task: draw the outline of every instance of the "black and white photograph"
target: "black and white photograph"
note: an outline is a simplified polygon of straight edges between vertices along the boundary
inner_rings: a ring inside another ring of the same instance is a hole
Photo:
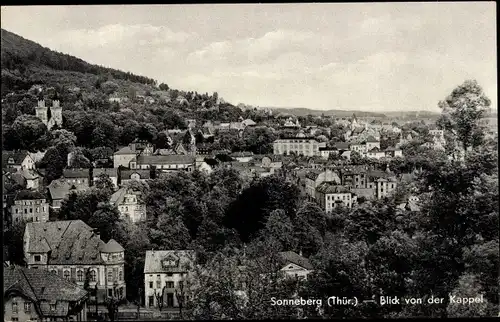
[[[1,78],[3,238],[3,313],[5,322],[335,319],[500,318],[497,44],[496,1],[466,2],[227,3],[78,5],[1,5]]]

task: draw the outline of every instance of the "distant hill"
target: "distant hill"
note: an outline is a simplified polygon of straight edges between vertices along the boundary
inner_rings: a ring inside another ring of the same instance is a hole
[[[409,111],[387,112],[382,113],[372,112],[353,110],[317,110],[299,107],[291,108],[283,107],[266,107],[278,113],[282,113],[289,114],[297,116],[303,116],[310,115],[319,116],[321,115],[338,117],[341,118],[350,117],[354,114],[358,117],[362,118],[366,117],[373,118],[398,118],[402,119],[409,118],[436,118],[441,114],[436,112],[422,111]]]

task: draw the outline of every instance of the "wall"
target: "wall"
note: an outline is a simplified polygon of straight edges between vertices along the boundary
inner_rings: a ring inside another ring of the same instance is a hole
[[[34,306],[32,302],[20,296],[12,296],[7,299],[4,303],[4,321],[14,321],[12,318],[14,317],[18,319],[17,321],[24,322],[31,320],[38,320],[38,315]],[[30,312],[25,312],[24,308],[25,302],[30,303]],[[13,302],[17,302],[17,313],[13,313],[13,305],[12,307]]]
[[[167,281],[174,281],[174,288],[179,288],[179,281],[184,281],[186,278],[186,276],[182,277],[180,273],[173,273],[172,276],[169,276],[165,273],[154,273],[152,274],[148,273],[144,274],[145,288],[144,286],[145,294],[145,303],[146,307],[149,307],[149,296],[154,296],[155,292],[161,291],[161,289],[165,286]],[[174,301],[174,307],[178,307],[178,302],[175,293],[175,289],[166,289],[164,301],[165,301],[164,307],[167,307],[167,293],[172,293]],[[156,297],[154,297],[154,306],[158,305]],[[153,282],[153,289],[150,288],[150,282]],[[157,281],[160,281],[160,288],[158,288]],[[159,279],[157,278],[159,274]]]

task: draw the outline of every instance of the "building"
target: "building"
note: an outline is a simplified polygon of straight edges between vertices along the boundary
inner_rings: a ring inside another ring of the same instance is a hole
[[[313,267],[309,260],[296,252],[290,251],[280,252],[279,255],[281,262],[282,268],[279,270],[284,273],[286,277],[302,279],[306,280],[308,275],[313,271]]]
[[[128,168],[131,161],[135,160],[136,156],[137,158],[138,151],[136,151],[134,146],[132,144],[130,145],[122,148],[115,152],[113,156],[113,167],[116,168],[120,167],[120,166]]]
[[[328,160],[330,157],[330,155],[338,155],[339,151],[336,147],[320,147],[319,150],[320,155],[323,159]]]
[[[62,108],[59,100],[53,100],[51,107],[46,106],[44,100],[40,100],[42,101],[38,101],[38,105],[35,107],[36,115],[47,127],[50,131],[56,125],[60,127],[62,126]]]
[[[381,199],[390,196],[394,192],[397,186],[397,180],[395,175],[389,171],[384,172],[382,171],[375,171],[373,170],[368,172],[367,177],[367,188],[374,189],[375,193],[374,195],[377,199]]]
[[[63,177],[65,181],[71,184],[80,184],[90,186],[90,171],[89,169],[85,169],[79,168],[81,169],[64,169],[63,172]]]
[[[60,208],[62,202],[70,193],[75,192],[79,192],[84,191],[89,189],[88,184],[84,184],[82,183],[78,184],[72,183],[67,182],[66,179],[62,179],[52,180],[52,181],[47,188],[49,192],[49,198],[52,209],[56,210]]]
[[[164,172],[175,171],[187,171],[189,172],[195,170],[195,157],[188,155],[155,155],[151,156],[141,156],[137,157],[137,161],[133,161],[129,164],[131,169],[151,169],[151,167],[155,167],[156,169]]]
[[[121,215],[130,219],[133,223],[146,220],[146,205],[141,199],[141,191],[134,191],[133,189],[122,187],[112,195],[110,201],[111,204],[117,207]]]
[[[21,170],[28,169],[35,169],[35,162],[27,151],[2,151],[2,169],[10,170],[11,169]]]
[[[32,222],[45,222],[49,220],[49,205],[47,201],[45,196],[38,192],[34,191],[23,190],[18,192],[15,197],[14,203],[11,207],[11,222],[15,223],[23,221]]]
[[[322,209],[326,212],[330,212],[334,209],[340,205],[342,205],[348,208],[352,208],[352,206],[356,201],[356,197],[349,188],[349,187],[329,182],[325,182],[316,187],[316,199]]]
[[[124,248],[112,239],[105,243],[96,231],[80,220],[69,220],[67,221],[57,221],[41,223],[27,223],[24,235],[24,255],[28,268],[46,270],[65,279],[73,282],[82,288],[88,276],[90,288],[94,288],[97,284],[97,301],[102,302],[108,297],[112,296],[123,297],[126,293],[126,288],[124,276]]]
[[[163,294],[163,300],[165,307],[178,307],[179,305],[175,292],[183,288],[190,275],[191,271],[194,267],[196,256],[194,251],[188,250],[152,250],[146,252],[144,271],[144,279],[145,303],[146,307],[158,307],[157,294]]]
[[[128,182],[135,181],[145,182],[145,181],[150,179],[150,170],[144,170],[136,169],[134,170],[123,170],[120,172],[121,184],[124,185],[128,183]]]
[[[376,159],[381,159],[386,157],[386,152],[377,147],[375,147],[366,152],[366,157]]]
[[[254,121],[250,119],[246,119],[241,122],[245,127],[251,127],[256,126],[256,122],[254,122]]]
[[[313,138],[299,137],[294,138],[287,138],[275,140],[273,143],[273,153],[276,155],[289,155],[293,153],[297,155],[310,156],[315,156],[320,155],[319,148],[327,145],[319,142]]]
[[[4,321],[87,321],[87,302],[89,295],[87,291],[57,275],[44,270],[38,270],[15,266],[11,266],[4,269]]]
[[[313,201],[316,197],[316,188],[321,184],[325,182],[333,182],[336,184],[341,184],[341,180],[337,173],[336,173],[328,169],[324,171],[318,170],[313,170],[306,173],[305,178],[306,195]]]

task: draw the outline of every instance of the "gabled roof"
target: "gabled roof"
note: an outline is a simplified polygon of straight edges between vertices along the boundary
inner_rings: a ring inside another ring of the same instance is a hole
[[[28,180],[34,180],[40,177],[40,176],[37,171],[36,171],[32,169],[22,169],[20,172],[25,179]]]
[[[124,252],[124,248],[117,242],[113,239],[110,239],[104,246],[101,250],[102,253],[111,253]]]
[[[48,187],[50,195],[53,200],[63,199],[72,191],[78,192],[83,191],[89,188],[88,183],[79,183],[81,184],[70,183],[64,179],[58,179],[51,182]]]
[[[195,163],[195,159],[193,156],[185,155],[153,155],[151,156],[140,156],[136,159],[138,164],[190,164]]]
[[[318,176],[322,171],[318,170],[311,170],[309,171],[305,174],[305,178],[313,180],[316,180]]]
[[[372,153],[381,152],[381,151],[378,147],[374,147],[367,152],[371,153],[370,152]]]
[[[46,270],[38,269],[30,269],[14,265],[4,269],[4,294],[10,291],[15,291],[20,292],[38,305],[44,301],[49,303],[60,302],[75,302],[84,299],[88,294],[88,292],[63,278]],[[44,306],[39,306],[45,316],[53,316],[57,313],[44,310]]]
[[[293,251],[286,251],[284,252],[280,252],[279,255],[284,263],[287,264],[292,263],[308,270],[313,270],[313,267],[309,260]]]
[[[372,136],[370,134],[366,140],[366,142],[373,143],[379,142],[379,140],[377,140]]]
[[[196,255],[195,251],[191,250],[147,250],[146,255],[144,269],[144,274],[152,273],[170,273],[185,272],[189,270],[189,267],[193,267],[195,263]],[[163,261],[170,258],[177,261],[176,266],[168,267],[163,265],[162,262]]]
[[[21,190],[23,191],[19,191],[16,195],[15,200],[31,200],[42,199],[46,199],[46,197],[39,192],[37,191],[25,190]]]
[[[81,168],[78,169],[74,168],[70,168],[72,169],[64,169],[63,172],[63,177],[66,178],[83,178],[88,179],[89,177],[90,170],[89,169]]]
[[[31,222],[27,223],[26,229],[29,233],[29,237],[28,252],[36,251],[39,244],[45,241],[50,249],[50,255],[48,260],[48,264],[73,265],[101,264],[102,260],[100,255],[100,251],[105,245],[98,235],[94,233],[94,229],[90,227],[81,220],[69,220],[67,221]]]
[[[337,148],[339,150],[349,150],[349,148],[351,144],[352,143],[346,142],[336,142],[335,144],[335,148]]]

